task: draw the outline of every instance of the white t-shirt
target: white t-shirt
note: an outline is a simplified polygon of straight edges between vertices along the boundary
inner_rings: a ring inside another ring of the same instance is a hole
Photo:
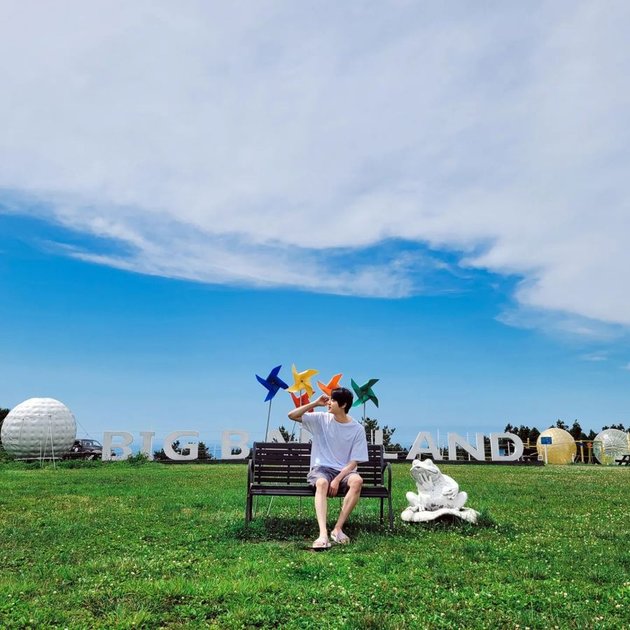
[[[310,462],[311,468],[315,466],[326,466],[339,471],[352,460],[363,462],[368,460],[367,442],[363,426],[348,416],[350,423],[339,423],[333,414],[326,412],[313,412],[302,415],[302,424],[313,436]]]

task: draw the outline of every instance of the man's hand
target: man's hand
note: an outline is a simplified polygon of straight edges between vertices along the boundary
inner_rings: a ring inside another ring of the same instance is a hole
[[[301,422],[301,419],[304,414],[312,411],[315,407],[328,405],[329,397],[323,393],[320,397],[315,400],[308,403],[290,411],[288,414],[288,418],[295,421]]]
[[[328,496],[333,497],[337,496],[339,490],[340,482],[339,480],[335,479],[334,479],[330,482],[328,490]]]

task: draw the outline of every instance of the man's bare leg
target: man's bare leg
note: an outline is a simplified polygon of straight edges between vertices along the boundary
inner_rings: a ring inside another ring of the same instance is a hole
[[[329,484],[327,480],[323,478],[318,478],[315,485],[316,490],[315,497],[315,507],[318,525],[319,527],[319,538],[324,538],[328,541],[328,534],[326,522],[327,518],[327,496]]]
[[[353,474],[348,479],[348,491],[343,501],[342,508],[337,521],[331,533],[337,536],[343,533],[343,527],[349,516],[358,502],[363,484],[363,479],[357,474]],[[345,539],[345,534],[341,537]]]

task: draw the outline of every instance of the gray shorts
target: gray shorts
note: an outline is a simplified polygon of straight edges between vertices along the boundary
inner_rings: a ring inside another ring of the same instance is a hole
[[[307,478],[307,482],[311,485],[315,486],[316,482],[319,478],[324,478],[330,483],[339,473],[341,471],[325,466],[314,466],[309,472]],[[358,474],[356,470],[347,474],[340,482],[340,490],[347,491],[348,487],[348,480],[350,476]]]

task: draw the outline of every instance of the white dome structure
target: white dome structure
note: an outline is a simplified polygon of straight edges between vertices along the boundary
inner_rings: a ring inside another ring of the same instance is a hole
[[[76,437],[76,421],[70,410],[60,401],[50,398],[31,398],[14,407],[5,418],[0,437],[4,449],[11,455],[19,459],[58,457],[69,451]]]
[[[618,429],[605,429],[598,434],[593,442],[593,453],[595,457],[601,464],[608,465],[614,464],[616,459],[627,453],[630,453],[630,435]]]

